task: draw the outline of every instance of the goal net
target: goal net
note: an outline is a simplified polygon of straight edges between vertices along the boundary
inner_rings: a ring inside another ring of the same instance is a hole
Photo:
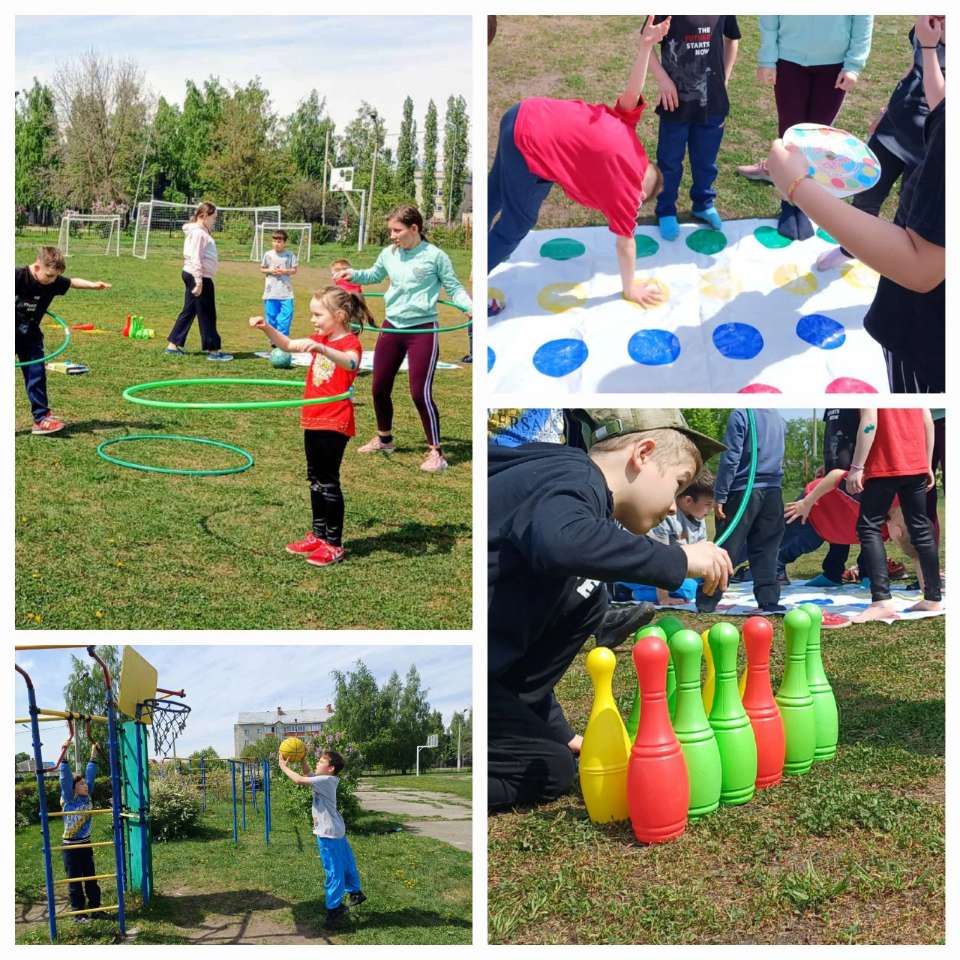
[[[140,202],[137,208],[134,231],[133,255],[144,260],[151,253],[166,256],[181,256],[183,247],[183,225],[191,219],[198,205],[152,200]],[[217,244],[218,257],[223,260],[245,260],[256,259],[258,229],[263,223],[273,226],[281,221],[280,205],[255,207],[218,207],[212,234]]]
[[[64,256],[77,255],[119,255],[119,245],[121,229],[121,215],[112,215],[65,213],[60,222],[58,245]]]
[[[265,253],[272,249],[272,235],[275,230],[280,229],[287,233],[286,249],[290,251],[296,256],[299,263],[310,263],[312,243],[312,223],[280,223],[262,223],[258,225],[256,243],[254,250],[254,259],[260,261]]]

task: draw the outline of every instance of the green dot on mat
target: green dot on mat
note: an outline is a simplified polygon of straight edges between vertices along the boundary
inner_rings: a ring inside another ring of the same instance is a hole
[[[723,250],[727,242],[726,238],[721,231],[710,229],[700,229],[689,235],[686,241],[688,247],[695,252],[706,255],[713,255]]]
[[[821,227],[817,229],[816,234],[818,236],[822,239],[829,243],[836,244],[839,242],[834,238],[826,231]]]
[[[586,252],[585,244],[569,238],[554,238],[543,244],[539,251],[541,256],[556,260],[566,260],[581,256]]]
[[[635,236],[636,254],[637,258],[647,257],[656,254],[659,249],[658,241],[647,235],[640,234]]]
[[[775,228],[768,225],[764,225],[755,229],[754,234],[755,238],[765,247],[771,249],[778,249],[786,247],[792,243],[792,239],[784,236]]]

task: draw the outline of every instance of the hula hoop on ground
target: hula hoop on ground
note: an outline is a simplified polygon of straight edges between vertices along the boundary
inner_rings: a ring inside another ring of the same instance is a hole
[[[204,438],[179,435],[155,434],[136,434],[105,440],[96,449],[97,455],[107,462],[122,467],[155,473],[198,477],[230,475],[244,472],[254,465],[253,455],[239,447],[224,442]],[[105,452],[106,448],[119,443],[142,441],[147,440],[169,440],[217,447],[238,454],[245,459],[239,466],[217,469],[204,469],[166,468],[122,460]]]
[[[69,346],[72,338],[68,323],[57,315],[47,311],[47,314],[63,328],[65,337],[63,344],[51,353],[37,359],[20,362],[15,362],[15,368],[20,368],[40,363],[45,363],[64,353]]]
[[[376,328],[376,332],[387,334],[410,334],[445,333],[460,330],[472,326],[474,320],[470,319],[461,324],[444,326],[439,325],[428,327],[400,328],[400,327],[389,329],[382,327]],[[439,300],[438,303],[458,310],[462,313],[468,313],[467,309],[447,300]],[[384,293],[374,292],[376,293],[363,293],[365,298],[384,298]],[[352,329],[356,331],[360,330],[360,324],[351,324]]]
[[[228,402],[189,402],[154,400],[144,398],[138,395],[146,390],[202,384],[261,385],[293,387],[304,388],[305,382],[288,380],[226,377],[228,378],[198,378],[157,381],[134,385],[125,389],[122,395],[124,400],[147,406],[175,409],[212,410],[244,410],[309,406],[349,399],[353,392],[352,388],[343,393],[332,396],[307,399],[263,401]]]

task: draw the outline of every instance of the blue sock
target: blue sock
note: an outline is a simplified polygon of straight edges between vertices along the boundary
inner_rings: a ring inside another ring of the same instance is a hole
[[[661,236],[664,240],[672,241],[677,239],[679,235],[679,225],[676,216],[662,216],[658,218],[659,229]]]
[[[694,209],[692,212],[695,217],[704,221],[714,230],[721,230],[722,224],[721,218],[715,207],[712,205],[702,210],[698,210]]]

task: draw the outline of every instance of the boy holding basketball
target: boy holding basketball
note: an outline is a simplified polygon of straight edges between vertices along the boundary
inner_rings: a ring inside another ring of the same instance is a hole
[[[324,929],[335,929],[343,926],[349,916],[349,907],[341,902],[347,894],[350,906],[358,906],[368,898],[363,893],[353,853],[345,834],[345,824],[336,806],[336,795],[340,772],[344,766],[344,757],[335,751],[324,751],[318,756],[314,772],[311,777],[305,753],[301,758],[302,776],[292,770],[282,752],[278,756],[279,768],[294,783],[310,787],[313,795],[312,810],[313,829],[325,875],[325,902],[327,913]]]

